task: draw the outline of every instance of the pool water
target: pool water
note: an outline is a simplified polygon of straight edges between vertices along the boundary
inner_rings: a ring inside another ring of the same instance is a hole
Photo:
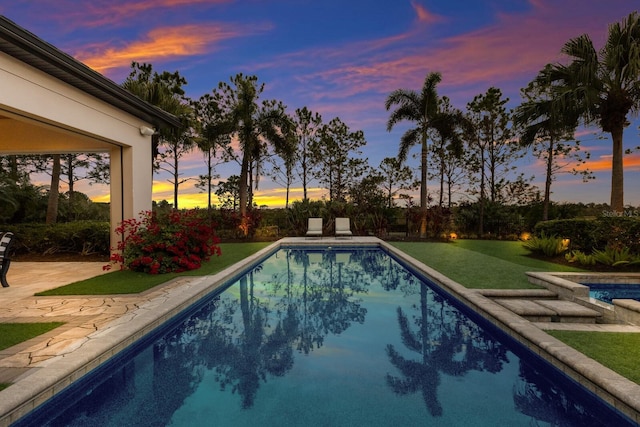
[[[627,425],[628,420],[470,312],[406,268],[381,249],[308,250],[283,247],[223,290],[211,296],[65,391],[21,421],[18,425],[57,426],[384,426],[440,425],[447,426],[519,426],[542,425],[584,426]]]
[[[585,283],[584,285],[590,287],[589,295],[591,297],[612,305],[612,299],[631,299],[640,301],[640,284],[601,284]]]

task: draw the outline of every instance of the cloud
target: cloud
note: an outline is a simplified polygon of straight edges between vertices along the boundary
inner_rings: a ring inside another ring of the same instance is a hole
[[[233,38],[248,35],[249,31],[235,25],[219,23],[207,23],[205,24],[195,24],[170,27],[160,27],[149,31],[143,39],[118,46],[104,44],[87,46],[85,50],[76,52],[75,57],[90,67],[102,73],[114,68],[129,67],[132,61],[152,63],[212,53],[222,41]],[[252,32],[267,30],[265,26],[253,25]]]
[[[47,17],[65,23],[67,28],[94,28],[102,26],[108,26],[123,27],[146,22],[159,15],[173,9],[177,11],[191,9],[196,6],[203,8],[231,2],[233,0],[139,0],[135,1],[125,0],[96,0],[84,2],[79,2],[75,0],[63,0],[54,2],[48,10]]]
[[[439,71],[444,75],[440,91],[451,90],[465,94],[473,87],[505,86],[511,84],[513,92],[535,76],[545,64],[561,60],[560,48],[571,38],[587,32],[595,40],[603,39],[609,23],[621,19],[614,11],[621,10],[620,1],[614,0],[614,7],[590,1],[588,6],[576,0],[557,2],[549,0],[536,0],[526,12],[498,13],[494,22],[483,27],[446,36],[438,36],[429,26],[411,27],[404,33],[391,37],[358,42],[350,44],[303,51],[280,57],[271,64],[262,64],[260,66],[294,70],[297,79],[308,83],[309,95],[317,94],[316,86],[329,85],[331,91],[323,90],[321,96],[342,99],[370,92],[387,93],[400,87],[420,89],[427,72]],[[412,4],[420,20],[435,21],[421,5],[414,1]],[[308,62],[310,57],[315,58],[312,69]],[[320,71],[314,67],[318,64],[326,64]],[[446,18],[455,25],[456,16]],[[478,93],[474,88],[472,96]]]
[[[428,10],[422,5],[416,1],[411,1],[411,4],[417,15],[419,22],[424,23],[430,24],[440,22],[444,20],[442,17],[433,13]]]
[[[603,155],[596,159],[591,160],[577,168],[579,170],[588,169],[594,172],[611,172],[612,164],[612,155]],[[625,172],[636,171],[640,171],[640,153],[632,153],[632,154],[624,156],[623,161],[623,165]]]

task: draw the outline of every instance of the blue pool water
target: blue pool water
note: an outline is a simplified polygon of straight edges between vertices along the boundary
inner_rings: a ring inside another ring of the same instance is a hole
[[[585,283],[584,285],[590,287],[590,297],[594,298],[607,303],[612,304],[612,299],[631,299],[640,301],[640,284],[599,284]]]
[[[619,426],[630,425],[628,420],[516,343],[415,274],[380,249],[303,250],[292,247],[280,249],[219,292],[206,299],[69,388],[18,424],[38,426],[405,426],[424,425],[461,426]]]

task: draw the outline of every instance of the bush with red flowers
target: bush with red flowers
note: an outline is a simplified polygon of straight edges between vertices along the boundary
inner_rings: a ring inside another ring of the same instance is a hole
[[[164,214],[147,212],[143,213],[140,220],[136,219],[130,219],[123,221],[115,231],[123,237],[118,245],[118,251],[111,256],[111,262],[129,270],[157,274],[173,272],[181,272],[200,268],[202,262],[210,259],[211,255],[220,255],[219,240],[215,234],[215,230],[205,213],[198,210],[192,210],[182,211],[174,210]]]

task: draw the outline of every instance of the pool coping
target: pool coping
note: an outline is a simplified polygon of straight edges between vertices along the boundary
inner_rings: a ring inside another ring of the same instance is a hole
[[[214,275],[190,278],[182,285],[169,290],[167,294],[158,297],[143,304],[136,310],[124,315],[104,328],[88,335],[86,340],[73,351],[62,354],[43,362],[20,376],[13,385],[0,392],[0,426],[7,426],[15,422],[83,376],[194,303],[244,271],[249,266],[283,246],[291,245],[304,246],[366,246],[381,247],[414,269],[425,275],[447,292],[494,325],[588,389],[635,422],[640,424],[640,386],[607,368],[551,336],[538,327],[482,295],[479,290],[466,288],[389,244],[375,237],[355,237],[347,239],[325,238],[320,239],[286,238],[277,241],[239,262]]]

